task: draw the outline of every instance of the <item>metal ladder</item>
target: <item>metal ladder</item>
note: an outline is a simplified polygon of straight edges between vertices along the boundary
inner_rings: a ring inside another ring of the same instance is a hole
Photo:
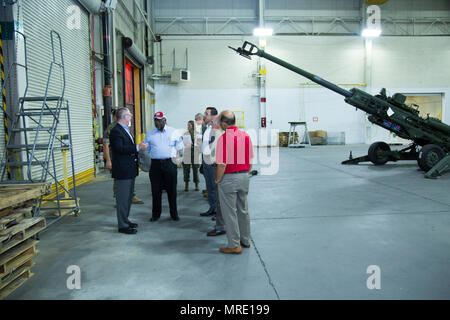
[[[22,64],[15,62],[10,66],[7,76],[2,86],[2,91],[5,86],[13,66],[23,67],[25,72],[25,91],[23,96],[18,99],[18,111],[13,117],[4,110],[5,116],[10,120],[11,126],[8,130],[8,137],[1,164],[0,183],[9,184],[22,184],[46,182],[49,174],[53,179],[56,193],[56,199],[43,199],[43,197],[36,201],[33,215],[39,215],[40,210],[53,210],[57,209],[58,217],[62,217],[62,209],[69,209],[77,214],[79,210],[78,201],[76,194],[76,189],[69,107],[69,102],[64,98],[66,82],[62,43],[60,35],[53,29],[50,33],[52,52],[52,60],[50,64],[44,96],[27,97],[28,85],[28,61],[26,45],[26,38],[22,33],[14,31],[24,39],[24,56],[25,62]],[[58,180],[54,153],[55,149],[70,151],[72,168],[73,188],[72,193]],[[62,81],[60,94],[56,96],[49,96],[49,90],[53,76],[58,67],[62,76]],[[68,133],[60,138],[56,134],[62,110],[67,115]],[[61,191],[68,195],[65,200],[72,200],[72,205],[65,207],[60,196]],[[13,181],[8,174],[11,168],[17,168],[19,173]],[[49,203],[55,202],[56,207],[48,206],[42,207],[43,200]],[[55,40],[59,45],[59,52],[57,57],[55,50]],[[39,108],[33,107],[33,104],[40,104]],[[58,140],[61,146],[54,146]],[[49,167],[52,160],[53,170]]]

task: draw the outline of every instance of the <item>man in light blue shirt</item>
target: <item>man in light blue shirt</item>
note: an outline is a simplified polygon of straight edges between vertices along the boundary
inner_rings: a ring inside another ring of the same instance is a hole
[[[151,184],[152,196],[152,218],[149,220],[153,222],[160,219],[162,207],[161,202],[163,189],[167,190],[171,218],[175,221],[179,220],[177,209],[176,197],[177,193],[177,167],[176,160],[178,151],[183,149],[182,136],[173,128],[166,125],[166,119],[162,112],[156,112],[154,118],[155,128],[146,133],[144,142],[149,144],[147,150],[152,160],[149,175]]]

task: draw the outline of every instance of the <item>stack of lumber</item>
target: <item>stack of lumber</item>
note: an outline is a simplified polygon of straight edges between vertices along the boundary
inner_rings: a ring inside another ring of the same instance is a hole
[[[46,228],[46,222],[44,217],[32,217],[32,209],[33,201],[38,198],[43,194],[50,192],[50,184],[46,183],[37,183],[35,184],[0,184],[0,300],[3,299],[34,275],[30,270],[34,265],[33,258],[38,252],[35,248],[39,241],[31,238],[41,231]]]

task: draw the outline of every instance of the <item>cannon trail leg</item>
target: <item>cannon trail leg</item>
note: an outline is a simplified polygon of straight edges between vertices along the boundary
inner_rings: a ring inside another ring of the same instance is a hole
[[[365,162],[370,161],[370,160],[367,154],[366,156],[365,156],[354,158],[351,157],[351,158],[340,163],[343,164],[357,164],[361,162]]]
[[[361,157],[353,158],[351,152],[349,159],[342,162],[341,164],[357,164],[361,162],[366,162],[370,161],[376,165],[382,165],[389,161],[395,162],[401,160],[417,160],[418,155],[417,150],[417,146],[414,144],[410,145],[403,149],[391,151],[389,147],[386,143],[382,142],[374,142],[371,146],[367,155]]]
[[[450,169],[450,154],[448,154],[436,164],[425,174],[425,178],[435,179],[443,174],[445,171]]]

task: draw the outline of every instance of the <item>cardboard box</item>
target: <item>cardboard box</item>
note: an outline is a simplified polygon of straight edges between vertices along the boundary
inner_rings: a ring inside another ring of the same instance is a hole
[[[327,137],[327,132],[323,130],[318,130],[314,131],[309,131],[310,138],[319,137],[317,138],[322,138],[326,139]]]
[[[316,132],[316,137],[322,138],[326,138],[327,136],[327,132],[322,130],[318,130],[314,132]]]

